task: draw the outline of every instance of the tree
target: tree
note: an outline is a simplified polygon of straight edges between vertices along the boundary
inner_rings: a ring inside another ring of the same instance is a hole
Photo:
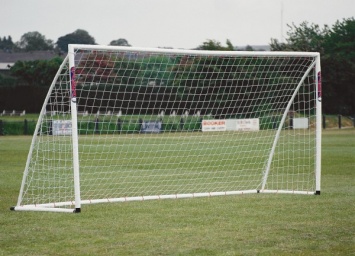
[[[350,19],[345,19],[342,21],[337,21],[332,27],[330,33],[326,35],[324,45],[325,53],[322,59],[322,72],[324,84],[330,90],[325,100],[329,99],[330,106],[326,105],[324,109],[337,114],[350,115],[355,115],[355,91],[354,87],[355,75],[355,18]]]
[[[254,51],[253,47],[249,45],[248,44],[245,48],[245,51]]]
[[[307,51],[320,52],[321,57],[323,92],[323,111],[328,114],[336,114],[351,115],[355,113],[355,91],[353,88],[353,81],[355,81],[355,19],[351,18],[338,21],[331,27],[325,26],[322,28],[315,24],[310,24],[306,22],[301,23],[298,27],[295,25],[289,26],[290,30],[287,35],[286,43],[281,43],[276,39],[271,39],[271,51]]]
[[[56,74],[63,60],[59,57],[55,57],[54,59],[48,60],[23,61],[18,61],[10,68],[11,75],[17,78],[21,81],[31,86],[50,86],[52,81]]]
[[[5,35],[2,40],[0,37],[0,49],[3,50],[7,51],[11,51],[16,49],[16,45],[13,42],[11,36],[8,36],[6,39]]]
[[[211,40],[209,39],[201,45],[196,48],[198,50],[214,50],[229,51],[233,51],[234,49],[233,45],[232,44],[228,38],[226,42],[227,46],[227,47],[222,46],[221,43],[215,40]]]
[[[17,44],[20,49],[28,52],[29,51],[48,50],[53,50],[53,41],[49,39],[46,39],[45,36],[36,31],[32,32],[28,32],[23,35],[22,36],[20,40]]]
[[[310,24],[307,22],[302,22],[298,28],[295,24],[287,25],[289,29],[287,33],[288,38],[286,38],[286,43],[281,43],[276,39],[271,39],[271,43],[270,46],[272,51],[317,51],[322,54],[324,52],[323,45],[326,36],[330,31],[328,26],[324,26],[324,28],[319,27],[319,25],[314,24]]]
[[[334,24],[331,31],[327,34],[325,39],[324,46],[327,50],[331,52],[336,56],[349,60],[355,60],[355,19],[351,18],[352,19],[344,19],[342,22],[338,21]]]
[[[115,40],[111,41],[109,45],[116,46],[131,46],[126,39],[123,39],[122,38]]]
[[[80,29],[78,29],[72,33],[66,35],[58,38],[57,42],[56,43],[57,46],[60,51],[67,52],[68,50],[68,44],[96,44],[95,40],[87,31]]]
[[[233,45],[229,39],[227,39],[226,42],[227,46],[227,50],[233,51],[234,50],[234,46]]]

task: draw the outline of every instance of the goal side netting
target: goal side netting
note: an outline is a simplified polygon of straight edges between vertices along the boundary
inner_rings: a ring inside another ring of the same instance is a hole
[[[182,198],[253,193],[283,193],[320,194],[321,98],[320,63],[319,53],[292,52],[255,52],[152,49],[107,46],[69,45],[69,51],[52,83],[40,114],[31,145],[15,210],[60,211],[79,212],[82,204],[170,198]]]

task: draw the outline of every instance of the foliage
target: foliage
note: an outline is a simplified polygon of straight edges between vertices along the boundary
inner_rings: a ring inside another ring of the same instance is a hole
[[[355,92],[354,88],[355,74],[355,18],[349,18],[342,21],[338,21],[331,27],[325,26],[321,28],[317,25],[304,22],[298,27],[294,25],[289,26],[290,30],[287,35],[286,43],[281,43],[276,39],[272,39],[270,46],[272,51],[309,51],[320,52],[321,56],[323,90],[323,109],[326,113],[333,114],[337,114],[350,115],[355,113]]]
[[[275,60],[264,58],[245,57],[234,59],[227,57],[200,57],[196,58],[187,56],[183,56],[178,64],[173,67],[174,81],[173,87],[177,89],[178,96],[186,102],[190,102],[187,108],[198,109],[202,109],[216,116],[227,115],[238,115],[238,118],[252,118],[254,112],[269,113],[271,109],[285,108],[287,106],[281,106],[275,107],[272,94],[276,97],[281,88],[284,90],[292,90],[298,71],[305,72],[310,60],[299,61],[298,63],[292,62],[292,59],[286,58],[275,59]],[[260,72],[259,67],[269,66],[273,67],[272,72]],[[209,103],[211,100],[219,104],[218,113]],[[193,97],[198,94],[201,100],[198,104]],[[248,111],[249,108],[256,105],[261,109],[255,109]],[[288,77],[285,77],[284,70],[289,70]],[[267,91],[271,94],[266,97],[263,94]],[[235,62],[239,65],[231,65],[231,62]],[[272,91],[269,86],[274,86]],[[230,102],[235,102],[231,106]],[[241,98],[240,95],[246,95]]]
[[[80,29],[78,29],[72,33],[66,35],[58,38],[57,43],[56,41],[57,46],[60,51],[67,52],[68,50],[68,44],[96,44],[95,40],[87,31]]]
[[[348,19],[341,22],[336,22],[332,29],[332,33],[327,34],[324,46],[326,51],[322,60],[322,67],[323,83],[325,87],[324,91],[329,90],[324,100],[326,101],[325,111],[328,113],[341,114],[355,114],[355,89],[354,85],[355,77],[355,19]],[[330,108],[334,106],[334,110]]]
[[[281,43],[276,39],[271,39],[271,43],[270,46],[272,51],[307,51],[312,52],[317,51],[322,54],[324,53],[323,44],[326,36],[330,31],[327,25],[323,29],[319,27],[319,25],[314,24],[310,24],[307,22],[303,22],[298,27],[294,24],[288,25],[289,31],[287,32],[288,38],[286,39],[286,43]]]
[[[28,51],[47,50],[53,50],[53,41],[49,39],[46,39],[45,36],[36,31],[35,32],[31,32],[25,33],[17,44],[20,49],[24,51]]]
[[[276,51],[316,51],[321,52],[323,92],[323,109],[325,113],[334,114],[353,115],[355,112],[355,91],[352,86],[355,79],[355,21],[353,17],[342,21],[338,21],[331,27],[326,26],[322,27],[304,22],[297,26],[295,24],[289,25],[288,37],[285,43],[280,42],[276,39],[271,39],[271,50]],[[47,50],[52,50],[54,45],[52,40],[48,40],[38,32],[29,32],[24,34],[19,42],[13,43],[11,36],[0,38],[0,49],[7,50],[18,50],[18,46],[22,51]],[[34,61],[32,62],[18,62],[12,72],[13,75],[31,85],[35,84],[48,85],[53,78],[54,71],[47,73],[47,79],[45,74],[38,71],[46,69],[41,61]],[[127,78],[127,71],[116,70],[123,84],[138,84],[143,85],[158,86],[162,83],[167,84],[166,73],[159,72],[163,67],[156,66],[152,68],[149,75],[146,71],[143,76],[137,72],[139,72],[136,64],[131,70],[129,75],[142,77],[139,81],[134,78]],[[78,29],[72,33],[66,35],[59,38],[56,44],[57,49],[66,52],[68,43],[87,44],[95,44],[95,40],[86,30]],[[235,50],[232,44],[228,39],[225,46],[215,40],[207,40],[195,49],[204,50]],[[0,78],[0,86],[6,83],[12,85],[16,84],[16,80],[2,75]],[[126,39],[120,38],[119,39],[110,41],[110,45],[118,45],[131,46]],[[253,50],[252,46],[247,46],[246,50]],[[171,68],[177,71],[183,66]],[[197,68],[198,64],[195,63],[190,67]],[[142,65],[153,65],[144,61]],[[43,77],[36,77],[39,73]],[[181,87],[180,89],[182,95],[184,94]],[[127,63],[123,65],[133,65]],[[172,67],[172,63],[167,63]],[[184,68],[189,67],[186,64]],[[18,70],[22,67],[22,71]],[[165,77],[161,77],[163,73]]]
[[[226,42],[227,46],[226,47],[222,46],[221,43],[215,40],[208,40],[206,41],[201,45],[196,48],[198,50],[214,50],[229,51],[233,51],[234,49],[233,45],[232,44],[228,38]]]
[[[2,127],[0,125],[0,129],[3,128],[0,131],[0,135],[31,135],[34,133],[36,125],[36,121],[35,120],[31,120],[23,119],[23,117],[22,116],[23,121],[6,121],[6,120],[2,122]]]
[[[95,81],[95,83],[100,81],[104,83],[107,82],[112,82],[115,75],[115,70],[113,70],[114,64],[113,60],[110,59],[109,55],[99,54],[97,55],[88,53],[84,58],[82,62],[86,63],[86,65],[81,65],[81,62],[76,68],[76,72],[79,76],[79,81],[81,81],[83,86],[88,85],[92,85]],[[85,80],[82,78],[85,77]]]
[[[10,71],[12,76],[16,77],[31,86],[37,85],[42,86],[49,86],[56,74],[63,60],[59,57],[55,57],[54,59],[48,60],[23,61],[18,61],[11,67]]]
[[[16,85],[16,78],[6,75],[1,75],[0,73],[0,87],[5,86],[12,86]]]
[[[253,47],[249,45],[247,45],[245,49],[245,51],[254,51]]]
[[[123,39],[122,38],[115,40],[111,41],[109,45],[116,46],[131,46],[126,39]]]
[[[8,51],[12,51],[16,49],[16,47],[15,43],[13,43],[11,35],[10,37],[9,35],[6,39],[5,35],[3,38],[0,38],[0,50]]]
[[[311,64],[310,59],[299,60],[296,64],[292,58],[281,58],[272,60],[267,58],[253,58],[244,57],[236,59],[228,57],[215,56],[175,55],[170,56],[145,53],[123,53],[118,56],[100,52],[87,52],[76,66],[76,72],[78,80],[77,87],[78,101],[89,99],[90,113],[96,112],[100,106],[91,99],[98,98],[112,99],[108,103],[111,108],[118,108],[125,109],[127,114],[139,114],[129,112],[143,109],[157,113],[162,109],[180,109],[201,110],[205,114],[212,114],[217,117],[224,115],[230,116],[243,115],[238,118],[252,118],[257,111],[268,114],[275,110],[286,106],[276,106],[272,96],[265,97],[263,93],[267,91],[277,97],[282,85],[282,90],[292,90],[298,72],[305,72],[307,67]],[[272,66],[272,72],[260,72],[259,67]],[[247,110],[257,104],[260,109]],[[218,102],[219,108],[215,107],[211,102]],[[291,70],[286,78],[285,70]],[[305,100],[309,104],[313,104],[311,99]],[[270,90],[270,86],[275,86],[274,90]],[[114,99],[122,99],[116,103]],[[230,102],[235,102],[231,107]],[[308,90],[306,85],[303,89]],[[295,106],[294,111],[298,111]]]

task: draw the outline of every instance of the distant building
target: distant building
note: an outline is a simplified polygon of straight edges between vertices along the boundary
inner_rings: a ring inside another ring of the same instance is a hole
[[[270,46],[268,45],[249,45],[245,46],[239,46],[235,47],[235,50],[239,51],[243,51],[247,49],[249,47],[253,47],[251,48],[255,51],[270,51]]]
[[[0,74],[8,74],[11,67],[18,61],[24,61],[45,60],[49,60],[60,55],[53,51],[44,51],[22,52],[0,51]]]

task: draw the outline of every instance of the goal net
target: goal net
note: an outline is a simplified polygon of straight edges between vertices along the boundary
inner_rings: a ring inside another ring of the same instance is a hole
[[[83,204],[171,198],[182,198],[253,193],[285,193],[320,194],[321,98],[320,63],[319,53],[291,52],[254,52],[157,49],[107,46],[69,45],[69,52],[52,83],[40,114],[28,156],[17,205],[12,210],[60,211],[79,212]]]

